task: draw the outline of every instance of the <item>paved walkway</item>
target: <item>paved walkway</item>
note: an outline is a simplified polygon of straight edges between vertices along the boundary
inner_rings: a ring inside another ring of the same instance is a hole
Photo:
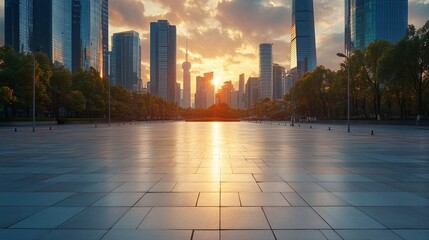
[[[197,123],[172,122],[163,124],[113,125],[109,128],[104,125],[55,126],[50,132],[46,126],[32,133],[30,128],[17,129],[0,128],[0,239],[59,239],[63,240],[162,239],[235,239],[327,239],[331,240],[344,239],[406,239],[412,240],[429,239],[429,129],[424,127],[372,126],[368,125],[352,126],[352,133],[348,134],[345,126],[340,126],[316,125],[304,125],[292,127],[283,123]]]

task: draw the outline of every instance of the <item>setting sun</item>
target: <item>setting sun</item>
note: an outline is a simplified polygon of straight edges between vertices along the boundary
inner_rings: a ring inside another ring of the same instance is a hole
[[[217,89],[220,87],[221,83],[221,81],[219,79],[215,78],[212,80],[212,84],[216,87],[214,88]]]

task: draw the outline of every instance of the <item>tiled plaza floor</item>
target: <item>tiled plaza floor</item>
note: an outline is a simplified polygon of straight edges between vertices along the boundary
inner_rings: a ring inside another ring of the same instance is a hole
[[[304,125],[292,127],[284,123],[198,123],[171,122],[156,124],[113,125],[109,128],[105,125],[54,126],[51,132],[48,127],[38,127],[36,133],[32,133],[30,128],[21,128],[16,132],[9,128],[0,128],[0,240],[19,239],[104,240],[171,239],[202,240],[253,239],[304,240],[323,239],[416,240],[429,239],[429,128],[412,126],[374,126],[368,125],[352,126],[352,132],[347,134],[345,126],[331,126],[332,130],[328,130],[329,125]]]

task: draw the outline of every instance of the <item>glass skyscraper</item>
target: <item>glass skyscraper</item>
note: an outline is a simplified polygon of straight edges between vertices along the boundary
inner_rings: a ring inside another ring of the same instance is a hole
[[[71,18],[72,0],[54,1],[56,0],[45,0],[33,5],[34,9],[33,23],[34,31],[34,49],[37,51],[41,51],[46,52],[49,58],[56,64],[64,65],[67,69],[71,70],[72,64],[71,28],[72,16]]]
[[[314,70],[317,66],[316,52],[315,35],[314,15],[313,0],[292,0],[292,16],[291,39],[291,73],[297,80],[306,72]]]
[[[141,84],[141,51],[139,33],[132,31],[127,31],[129,32],[114,33],[112,39],[111,66],[111,71],[110,75],[112,84],[122,86],[126,89],[130,91],[138,91]]]
[[[382,39],[394,43],[405,37],[408,25],[408,0],[345,0],[345,49],[347,54],[356,49],[363,49],[368,46],[369,43],[378,39]]]
[[[176,28],[174,25],[170,25],[167,20],[159,20],[156,22],[151,22],[150,27],[150,93],[161,98],[171,102],[176,102],[176,32]]]
[[[107,46],[108,48],[108,37],[104,38],[108,35],[108,15],[108,0],[97,1],[77,0],[73,0],[72,19],[72,50],[73,64],[72,68],[74,72],[80,69],[87,70],[91,67],[95,68],[98,71],[104,76],[107,70],[107,66],[104,62],[108,55]]]
[[[285,78],[286,74],[285,72],[285,68],[277,64],[274,64],[273,67],[273,95],[274,99],[282,99],[285,93]]]
[[[259,54],[260,54],[259,62],[260,84],[260,98],[263,99],[267,98],[272,99],[273,99],[273,64],[272,45],[274,44],[268,43],[262,43],[264,44],[260,44]]]
[[[5,0],[5,44],[13,47],[16,52],[29,52],[33,50],[33,0]]]

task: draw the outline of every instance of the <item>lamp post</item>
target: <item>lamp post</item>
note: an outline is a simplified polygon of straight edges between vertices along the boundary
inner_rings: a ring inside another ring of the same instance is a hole
[[[33,110],[32,115],[32,132],[35,132],[35,60],[36,62],[35,57],[35,52],[33,52],[33,93],[32,106]]]
[[[350,58],[345,55],[346,54],[340,53],[335,54],[339,57],[346,58],[347,60],[348,77],[347,80],[347,126],[347,131],[350,132]]]

